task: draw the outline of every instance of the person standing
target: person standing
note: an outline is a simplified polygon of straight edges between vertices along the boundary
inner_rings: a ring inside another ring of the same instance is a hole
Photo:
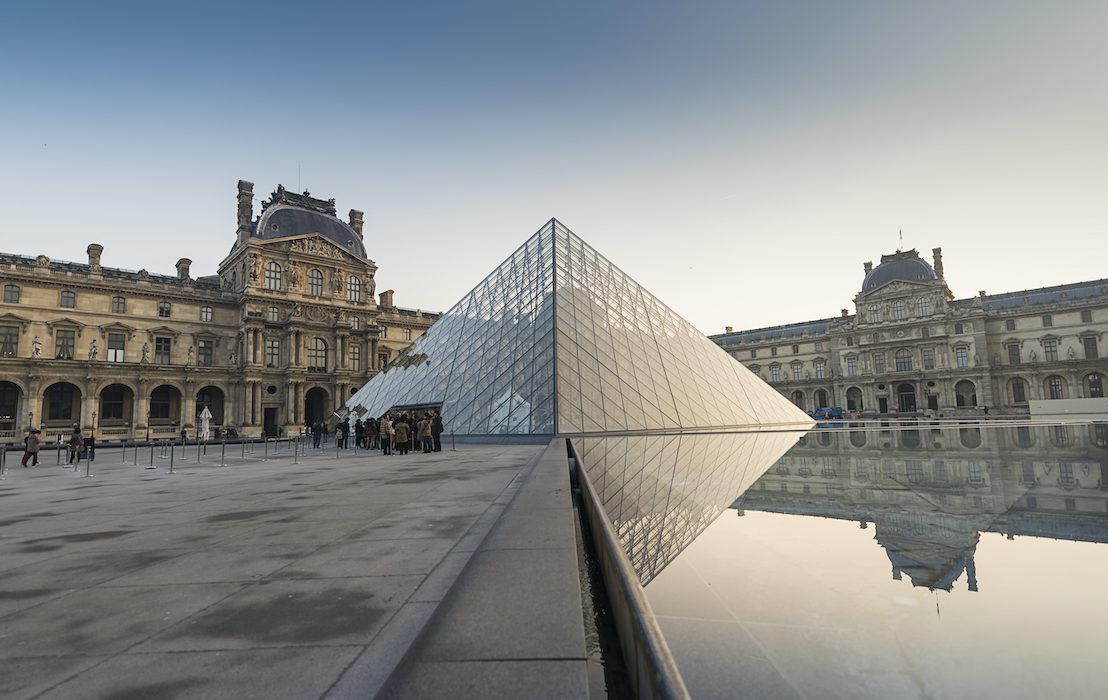
[[[323,426],[321,422],[317,421],[312,425],[313,448],[319,448],[321,442],[323,431]]]
[[[365,449],[366,446],[365,441],[365,425],[359,417],[354,424],[355,442],[355,446],[361,449]]]
[[[69,452],[68,457],[68,463],[72,464],[75,462],[79,464],[80,460],[80,455],[84,446],[84,442],[80,428],[74,428],[68,443]]]
[[[410,426],[405,422],[406,418],[402,417],[394,427],[395,433],[395,441],[401,455],[405,455],[409,453],[411,434]]]
[[[394,427],[390,417],[387,413],[379,422],[380,442],[384,455],[391,455],[392,436],[394,431]]]
[[[423,419],[420,423],[420,437],[422,445],[422,450],[425,454],[433,452],[433,441],[432,437],[433,423],[431,413],[426,413]]]
[[[444,431],[444,424],[438,411],[433,413],[431,433],[432,431],[433,447],[433,451],[437,452],[441,451],[441,436]]]
[[[348,449],[348,440],[350,432],[350,424],[348,418],[344,418],[338,427],[339,437],[340,443],[339,447],[342,449]]]
[[[40,441],[39,437],[41,431],[33,428],[25,439],[25,451],[21,463],[22,467],[26,468],[29,459],[33,459],[33,467],[38,465],[38,457],[40,449]]]
[[[90,431],[90,435],[84,439],[84,448],[88,461],[91,462],[95,460],[95,446],[96,446],[94,434]]]
[[[367,438],[369,442],[368,449],[379,449],[379,423],[376,419],[372,418],[368,420],[367,431]]]

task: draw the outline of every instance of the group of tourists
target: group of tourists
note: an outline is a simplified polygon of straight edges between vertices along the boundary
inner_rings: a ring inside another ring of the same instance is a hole
[[[84,436],[80,428],[76,426],[66,441],[60,433],[58,437],[57,448],[61,450],[64,445],[67,450],[67,464],[79,463],[84,457],[91,461],[95,460],[95,435]],[[26,469],[30,460],[32,468],[39,465],[39,455],[42,447],[41,430],[33,428],[24,439],[25,449],[20,465]]]
[[[387,414],[379,419],[371,418],[364,420],[358,417],[352,425],[348,416],[339,422],[334,429],[338,449],[349,449],[352,432],[355,446],[367,450],[381,449],[385,455],[405,454],[416,449],[417,442],[423,453],[441,452],[441,436],[444,431],[444,425],[441,415],[436,411],[427,411],[422,416],[407,413]],[[319,448],[323,438],[328,432],[327,424],[320,421],[306,427],[306,432],[311,435],[313,448]]]

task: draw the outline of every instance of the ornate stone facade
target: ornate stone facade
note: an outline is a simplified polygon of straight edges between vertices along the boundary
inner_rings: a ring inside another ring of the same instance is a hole
[[[1028,413],[1028,400],[1103,397],[1108,389],[1108,362],[1105,358],[1108,327],[1108,279],[991,295],[981,292],[973,298],[956,300],[945,282],[941,249],[935,248],[932,267],[913,250],[882,256],[880,266],[865,263],[862,289],[854,298],[855,314],[844,308],[839,317],[740,332],[730,330],[711,339],[805,410],[837,406],[870,414],[921,413],[943,416]]]
[[[190,259],[179,259],[175,276],[101,267],[102,245],[89,245],[87,264],[52,261],[44,256],[0,255],[0,440],[18,442],[30,425],[43,428],[48,440],[77,426],[95,428],[100,439],[163,437],[193,431],[197,415],[206,405],[213,414],[213,425],[252,435],[296,432],[304,423],[327,418],[345,399],[430,326],[439,315],[395,307],[391,289],[375,299],[376,264],[367,257],[362,238],[362,213],[351,210],[349,224],[335,217],[334,201],[289,193],[280,186],[253,219],[253,184],[239,181],[236,242],[214,276],[190,277]]]

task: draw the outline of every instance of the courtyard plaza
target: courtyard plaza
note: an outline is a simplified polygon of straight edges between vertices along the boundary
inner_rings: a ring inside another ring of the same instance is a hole
[[[44,450],[39,467],[22,469],[9,451],[7,476],[0,484],[0,698],[169,697],[363,698],[377,695],[393,675],[393,693],[407,694],[450,684],[455,696],[509,696],[524,683],[556,681],[550,688],[571,697],[588,694],[574,523],[564,451],[537,445],[449,445],[441,453],[385,456],[378,451],[334,450],[334,443],[294,459],[288,444],[243,451],[240,445],[177,448],[172,469],[160,448],[127,451],[100,448],[89,472],[57,465],[54,453]],[[434,624],[437,643],[409,660],[427,670],[414,687],[407,672],[395,673],[428,624]],[[523,637],[537,638],[531,645],[515,645]]]

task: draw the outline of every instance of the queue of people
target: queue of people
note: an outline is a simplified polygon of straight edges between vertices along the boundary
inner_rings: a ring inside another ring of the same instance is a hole
[[[348,416],[336,425],[333,432],[339,449],[349,449],[352,435],[355,446],[361,449],[372,450],[381,449],[385,455],[406,454],[419,448],[423,453],[441,452],[441,436],[444,431],[444,422],[438,411],[428,411],[421,415],[402,412],[364,420],[358,417],[352,425]],[[305,432],[311,435],[313,448],[319,448],[328,432],[327,424],[319,421],[312,425],[305,426]]]
[[[83,458],[94,462],[96,445],[94,434],[84,435],[80,427],[75,427],[67,440],[60,433],[57,437],[57,450],[66,449],[67,456],[66,463],[71,464],[79,463]],[[30,461],[32,467],[39,466],[39,456],[42,446],[42,431],[38,429],[32,429],[24,439],[25,449],[20,465],[26,469]]]

